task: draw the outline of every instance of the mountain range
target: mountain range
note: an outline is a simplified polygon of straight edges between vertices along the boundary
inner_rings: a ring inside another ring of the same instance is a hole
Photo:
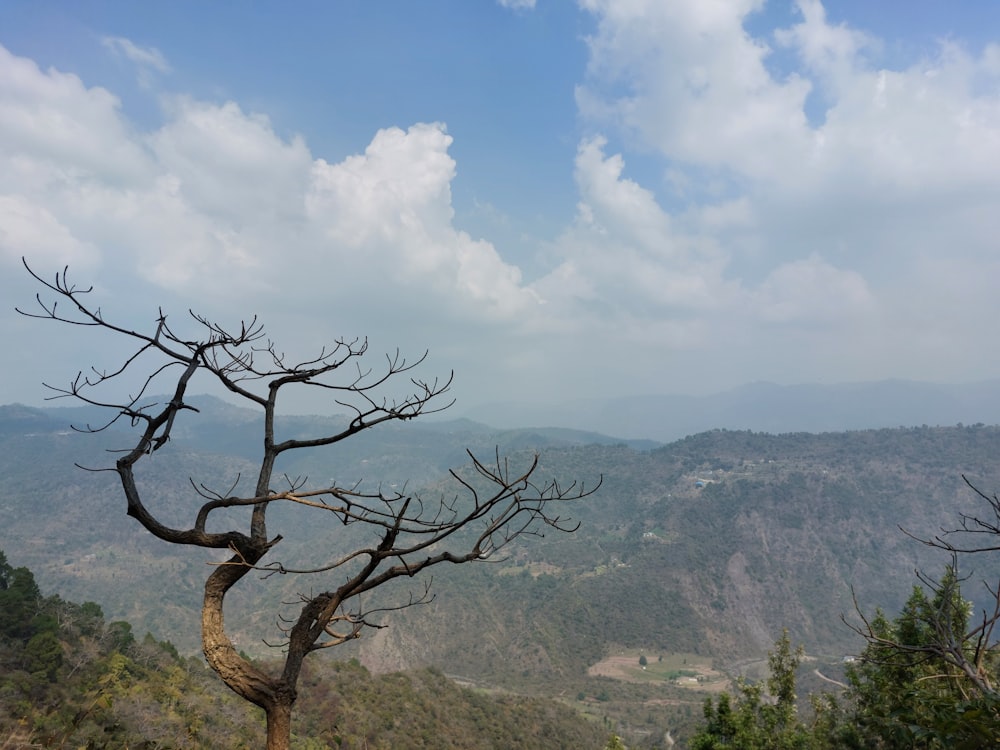
[[[464,417],[504,428],[545,425],[591,430],[614,435],[668,442],[711,429],[751,430],[776,433],[841,431],[885,427],[971,423],[1000,424],[1000,380],[958,384],[939,384],[901,380],[887,380],[861,383],[781,385],[765,382],[747,384],[731,390],[704,396],[660,395],[618,397],[582,400],[555,404],[512,402],[485,404],[462,412]]]
[[[938,575],[948,560],[906,534],[927,538],[985,508],[962,476],[989,493],[1000,486],[1000,429],[957,409],[959,388],[949,402],[926,408],[951,426],[876,427],[882,413],[872,409],[865,429],[819,432],[712,429],[660,444],[649,439],[649,430],[621,433],[643,436],[631,441],[570,427],[499,429],[466,419],[387,424],[336,446],[309,452],[281,468],[312,483],[384,482],[432,495],[453,492],[446,470],[467,464],[466,449],[488,457],[498,450],[523,466],[540,453],[540,476],[602,484],[598,493],[570,509],[579,531],[522,540],[498,563],[437,571],[430,603],[387,614],[383,630],[337,650],[338,658],[355,657],[375,672],[430,666],[481,687],[582,696],[603,696],[599,711],[665,729],[677,725],[680,710],[697,713],[702,698],[672,681],[636,683],[608,678],[608,662],[648,654],[677,665],[700,661],[731,674],[752,670],[784,629],[829,671],[863,645],[841,618],[856,619],[855,602],[865,611],[896,612],[910,593],[916,570]],[[128,443],[127,424],[86,435],[68,425],[101,425],[100,414],[88,408],[38,409],[10,404],[0,407],[0,549],[34,571],[44,590],[99,603],[110,619],[125,619],[191,654],[198,651],[198,610],[202,583],[214,561],[203,551],[178,548],[156,541],[127,516],[116,474],[96,470],[113,465],[114,451]],[[200,413],[184,412],[171,442],[140,470],[141,488],[166,518],[183,524],[196,501],[191,482],[223,490],[253,475],[259,442],[258,415],[207,395],[190,399]],[[231,596],[227,622],[239,648],[264,657],[281,634],[275,622],[300,590],[323,585],[320,578],[277,577],[245,581]],[[286,538],[271,554],[290,567],[347,549],[358,542],[316,516],[276,513],[271,525]],[[276,427],[284,437],[329,433],[344,419],[336,416],[287,416]],[[973,560],[965,595],[985,607],[980,579],[997,580],[1000,566],[986,558]],[[372,604],[392,607],[423,588],[412,584],[380,592]],[[860,420],[861,406],[843,407]],[[744,415],[758,407],[741,400]]]

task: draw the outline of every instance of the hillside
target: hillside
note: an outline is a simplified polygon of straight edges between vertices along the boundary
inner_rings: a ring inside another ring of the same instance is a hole
[[[704,653],[730,663],[766,652],[783,626],[812,652],[833,657],[854,651],[858,644],[839,616],[852,611],[852,587],[863,607],[897,608],[909,593],[915,568],[938,569],[941,559],[900,532],[898,525],[925,537],[957,519],[959,509],[976,510],[976,500],[960,478],[963,473],[988,488],[1000,484],[993,459],[1000,447],[1000,429],[982,427],[925,428],[776,436],[722,431],[698,435],[645,454],[622,448],[592,447],[546,452],[545,468],[556,475],[573,476],[591,466],[605,469],[600,497],[578,510],[583,526],[572,539],[554,539],[520,550],[501,574],[489,576],[489,589],[474,605],[456,605],[463,612],[487,612],[475,630],[494,632],[504,626],[516,633],[544,634],[551,628],[573,636],[558,664],[593,659],[610,644]],[[410,655],[434,639],[416,632],[425,615],[418,609],[405,614],[408,627],[393,627],[381,637],[406,642],[396,651]],[[479,589],[473,578],[481,572],[466,571],[437,583],[440,619],[448,605]],[[494,650],[498,662],[507,663],[519,653],[511,641]],[[549,604],[543,617],[531,617],[533,597]],[[485,651],[471,648],[452,649],[472,666],[470,654]],[[505,604],[511,600],[527,602],[515,616]],[[443,652],[427,654],[432,662],[456,657]]]
[[[459,465],[464,445],[489,455],[498,444],[520,463],[540,449],[542,475],[604,482],[599,493],[570,511],[582,523],[576,534],[524,540],[500,563],[438,571],[430,603],[387,615],[378,634],[337,650],[339,659],[354,656],[375,672],[432,667],[481,687],[573,696],[578,709],[661,730],[698,713],[701,697],[667,680],[633,684],[587,673],[598,662],[614,653],[697,660],[729,670],[744,669],[771,646],[783,627],[813,655],[833,663],[862,648],[839,615],[852,612],[852,587],[864,609],[896,610],[910,592],[915,568],[938,572],[943,560],[899,531],[928,535],[978,507],[961,474],[988,490],[1000,487],[1000,428],[978,425],[779,435],[721,430],[703,433],[646,451],[608,440],[593,445],[580,433],[499,431],[465,422],[431,425],[407,441],[406,428],[369,434],[370,442],[339,451],[319,451],[287,469],[296,475],[402,482],[409,471],[431,494],[450,488],[441,479],[445,467]],[[99,602],[111,619],[126,619],[189,652],[196,652],[199,592],[209,561],[201,552],[179,550],[150,539],[126,516],[114,474],[81,471],[72,465],[108,466],[108,449],[122,445],[113,431],[85,436],[68,432],[47,413],[5,406],[0,412],[0,468],[7,488],[0,504],[0,546],[35,570],[43,587]],[[253,469],[245,424],[206,411],[148,464],[142,482],[168,514],[181,519],[193,496],[188,477],[223,490]],[[266,656],[263,639],[277,640],[276,614],[300,587],[322,583],[279,577],[254,581],[233,595],[228,621],[240,649]],[[308,515],[288,514],[275,520],[285,539],[273,554],[287,564],[347,548],[352,541]],[[411,589],[398,587],[372,603],[404,603]],[[309,424],[292,420],[283,429],[306,429]],[[1000,574],[984,566],[976,578]]]
[[[826,653],[849,649],[850,638],[837,617],[850,607],[850,587],[854,585],[861,601],[895,605],[906,595],[913,569],[926,560],[925,551],[898,531],[897,524],[924,536],[956,519],[960,508],[975,508],[975,499],[962,483],[962,473],[988,488],[1000,484],[993,460],[1000,447],[1000,430],[981,426],[781,435],[725,431],[706,432],[648,452],[617,445],[546,444],[537,434],[470,431],[463,422],[450,431],[435,425],[436,441],[418,431],[410,444],[397,431],[375,431],[363,448],[315,453],[289,470],[295,475],[314,475],[324,468],[336,478],[405,481],[405,469],[420,464],[424,476],[440,478],[446,466],[460,465],[463,444],[483,452],[498,444],[516,458],[529,460],[528,446],[542,450],[542,474],[604,482],[598,495],[572,509],[582,525],[576,535],[525,541],[503,565],[451,571],[435,580],[437,610],[456,598],[448,589],[505,592],[503,599],[542,597],[539,587],[565,584],[576,601],[597,603],[605,623],[594,632],[598,641],[635,645],[644,638],[675,642],[727,659],[762,651],[772,643],[775,630],[786,624],[797,638]],[[148,625],[144,609],[157,612],[156,633],[190,649],[195,646],[183,613],[196,605],[205,562],[200,553],[174,549],[146,536],[125,515],[114,474],[81,471],[72,465],[108,466],[110,449],[121,444],[113,432],[79,436],[29,411],[14,419],[5,410],[0,421],[0,469],[8,482],[0,513],[5,545],[36,570],[42,582],[101,602],[112,615]],[[248,457],[195,450],[182,438],[156,458],[143,478],[169,516],[180,520],[192,494],[188,477],[211,486],[226,486],[252,469]],[[284,518],[282,556],[307,554],[321,530],[313,519]],[[154,609],[134,588],[153,575],[174,580]],[[219,432],[225,426],[210,420],[203,434]],[[414,484],[441,490],[422,475]],[[667,622],[659,614],[666,606],[674,613]],[[29,414],[24,432],[15,426]]]
[[[262,746],[264,733],[262,713],[230,692],[199,658],[181,656],[171,643],[147,636],[137,639],[129,622],[106,622],[100,607],[92,602],[77,604],[55,595],[43,598],[28,568],[10,565],[0,549],[0,746],[8,750],[35,748],[209,748],[219,750]],[[401,750],[424,748],[467,750],[502,747],[601,748],[607,730],[554,700],[483,693],[460,687],[433,668],[375,676],[355,661],[326,660],[311,661],[303,675],[291,746],[303,750],[363,748]]]

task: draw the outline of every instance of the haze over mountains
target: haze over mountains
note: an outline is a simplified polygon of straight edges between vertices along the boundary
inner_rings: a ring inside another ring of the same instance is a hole
[[[861,383],[781,385],[761,381],[707,396],[658,395],[582,400],[555,404],[514,402],[495,403],[464,410],[458,405],[454,411],[474,420],[502,428],[552,426],[595,431],[624,438],[642,438],[666,442],[711,429],[747,429],[772,433],[837,431],[904,426],[1000,423],[1000,379],[964,384],[939,384],[902,380],[887,380]]]
[[[900,380],[831,384],[782,385],[766,382],[749,383],[731,390],[700,396],[662,394],[553,402],[503,401],[466,407],[460,402],[442,413],[419,421],[430,430],[434,424],[464,419],[479,425],[467,425],[477,431],[559,429],[581,433],[571,439],[580,442],[624,441],[637,447],[671,441],[712,429],[747,430],[772,433],[841,431],[906,426],[947,426],[959,424],[1000,424],[1000,379],[960,384],[945,384]],[[68,400],[56,400],[46,404],[42,411],[65,424],[102,420],[101,411],[73,404]],[[216,417],[228,412],[229,420],[254,420],[255,415],[241,406],[231,406],[223,397],[218,403],[204,404]],[[569,440],[569,431],[560,436]]]

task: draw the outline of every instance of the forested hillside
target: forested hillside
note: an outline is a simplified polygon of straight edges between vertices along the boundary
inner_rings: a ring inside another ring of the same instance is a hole
[[[863,604],[902,605],[913,572],[930,554],[897,530],[899,525],[924,536],[957,520],[958,511],[976,507],[976,498],[962,483],[964,473],[986,490],[999,485],[1000,430],[988,427],[918,428],[839,433],[778,435],[720,431],[704,433],[647,452],[618,445],[572,445],[519,433],[500,433],[462,423],[430,440],[426,431],[409,444],[396,431],[364,453],[316,452],[289,473],[325,480],[320,471],[339,478],[404,482],[402,466],[421,464],[425,476],[442,477],[445,466],[461,466],[463,444],[483,452],[498,444],[523,462],[537,444],[544,474],[604,481],[599,494],[567,511],[582,524],[576,535],[525,541],[504,564],[437,575],[435,603],[405,614],[407,626],[393,626],[394,636],[405,640],[412,627],[428,628],[453,606],[467,619],[503,622],[513,601],[524,618],[556,591],[565,602],[556,615],[574,636],[576,660],[570,666],[553,645],[551,659],[575,670],[612,642],[706,652],[729,660],[765,652],[783,625],[812,649],[829,653],[851,650],[851,635],[839,624],[839,614],[849,609],[852,585]],[[121,439],[112,432],[80,436],[32,411],[29,423],[13,417],[9,406],[2,421],[0,466],[7,483],[0,510],[4,546],[36,570],[42,583],[99,602],[115,618],[126,618],[187,650],[195,648],[194,615],[208,559],[149,538],[127,517],[114,475],[83,471],[73,466],[106,467]],[[190,479],[211,487],[227,487],[249,464],[240,454],[212,452],[179,438],[153,462],[143,480],[166,510],[192,502]],[[287,561],[314,553],[321,538],[324,551],[349,544],[334,527],[327,536],[313,514],[288,512],[280,528],[286,539],[274,554]],[[386,664],[432,657],[437,640],[428,633],[406,657],[369,653],[364,656]],[[247,633],[245,648],[258,649],[261,636],[235,609],[234,622]],[[222,446],[223,423],[208,418],[203,440]],[[420,477],[412,484],[446,492],[454,488]],[[273,610],[262,608],[257,618],[265,628],[273,621]],[[276,589],[288,580],[272,579],[256,586]],[[227,431],[235,442],[245,432],[230,424]],[[485,662],[466,667],[489,672]],[[556,624],[532,628],[542,634]]]
[[[263,715],[227,690],[200,658],[182,656],[169,641],[157,641],[150,633],[137,639],[129,622],[105,620],[100,606],[92,602],[81,604],[41,594],[28,567],[13,567],[0,551],[0,748],[242,748],[263,746]],[[495,747],[600,748],[608,730],[552,700],[478,693],[459,687],[434,668],[376,676],[356,662],[315,660],[305,672],[292,746],[301,750],[332,748],[488,750]]]
[[[698,719],[703,696],[676,679],[693,660],[731,672],[752,670],[785,628],[809,655],[833,666],[865,645],[840,619],[853,612],[852,588],[864,610],[898,611],[910,594],[916,568],[939,572],[944,559],[899,530],[926,537],[958,522],[958,512],[982,509],[961,475],[988,491],[1000,487],[1000,428],[982,426],[920,427],[838,433],[777,435],[713,430],[660,447],[628,446],[604,437],[565,431],[498,431],[468,422],[427,424],[408,439],[405,425],[366,436],[367,443],[313,453],[285,470],[310,482],[404,482],[433,496],[455,490],[444,478],[447,467],[462,466],[465,446],[489,456],[499,445],[518,465],[541,451],[541,475],[603,482],[599,494],[566,509],[582,525],[574,535],[522,540],[502,563],[438,570],[430,603],[387,614],[378,634],[338,648],[337,659],[356,658],[372,672],[432,668],[482,688],[553,694],[598,719],[611,718],[650,746]],[[98,602],[111,620],[130,620],[137,630],[174,643],[182,654],[197,653],[199,591],[212,561],[199,552],[169,547],[150,538],[126,516],[115,475],[82,471],[72,466],[107,467],[123,441],[112,431],[87,436],[68,431],[60,413],[4,406],[0,418],[0,470],[5,478],[5,495],[0,501],[0,547],[36,571],[43,588]],[[223,491],[247,472],[254,450],[246,414],[209,401],[147,465],[142,482],[168,514],[192,503],[192,481]],[[276,615],[308,580],[275,576],[253,581],[226,602],[237,646],[262,659],[270,652],[264,641],[280,641]],[[307,563],[358,542],[319,515],[296,509],[277,517],[283,541],[272,554],[286,564]],[[594,666],[613,657],[635,661],[646,653],[661,670],[614,679]],[[415,590],[398,585],[373,604],[400,604]],[[998,566],[984,558],[973,576],[996,579]],[[315,418],[290,418],[279,427],[292,435]],[[970,599],[982,592],[978,586],[965,587]]]
[[[409,612],[381,637],[401,644],[361,643],[362,651],[373,661],[395,652],[409,658],[423,651],[431,664],[446,660],[452,670],[548,670],[577,672],[613,645],[705,653],[729,663],[765,653],[784,626],[812,652],[838,658],[861,647],[839,616],[853,610],[852,588],[863,606],[900,607],[909,593],[915,568],[939,569],[942,557],[910,539],[898,527],[924,537],[958,521],[958,511],[979,509],[978,500],[962,481],[963,473],[987,489],[1000,484],[994,461],[1000,447],[1000,430],[978,426],[773,436],[740,432],[707,432],[649,452],[603,446],[577,447],[543,452],[543,470],[559,476],[576,476],[599,467],[605,476],[599,496],[576,509],[583,526],[574,536],[521,547],[504,568],[460,572],[435,583],[439,596],[433,606]],[[497,644],[435,652],[434,626],[451,608],[472,626],[461,632],[511,634]],[[535,633],[545,658],[521,657],[516,633]],[[983,569],[976,572],[986,578],[997,571]],[[512,614],[508,602],[521,603]]]

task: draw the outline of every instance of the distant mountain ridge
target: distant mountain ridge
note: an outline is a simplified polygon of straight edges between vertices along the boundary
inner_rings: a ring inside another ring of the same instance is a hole
[[[666,442],[713,429],[749,430],[772,433],[809,432],[813,433],[906,426],[950,426],[961,423],[1000,424],[1000,379],[966,384],[937,384],[903,380],[834,384],[779,385],[767,382],[750,383],[728,391],[704,396],[662,395],[636,396],[535,404],[508,402],[482,405],[460,412],[466,417],[500,427],[535,425],[557,425],[568,428],[597,430],[603,433]]]
[[[17,433],[24,433],[36,430],[41,431],[47,431],[59,428],[59,422],[51,418],[43,410],[18,404],[0,405],[0,434]]]
[[[497,402],[463,409],[459,404],[444,414],[421,420],[419,429],[429,431],[461,431],[469,434],[512,433],[532,434],[557,444],[624,443],[641,450],[713,429],[746,430],[776,434],[799,432],[814,433],[915,426],[953,426],[959,424],[1000,424],[1000,379],[963,384],[940,384],[895,379],[860,383],[780,385],[768,382],[749,383],[730,390],[704,396],[658,394],[598,399],[580,399],[557,403]],[[31,407],[13,404],[0,407],[0,424],[17,419],[55,419],[64,430],[69,425],[101,424],[108,416],[96,407],[74,406]],[[189,401],[216,425],[248,425],[261,418],[255,411],[209,395],[188,396]],[[343,415],[290,415],[282,417],[284,425],[303,426],[346,419]],[[185,438],[199,439],[199,434],[184,434]],[[149,401],[163,401],[167,396],[156,396]]]

